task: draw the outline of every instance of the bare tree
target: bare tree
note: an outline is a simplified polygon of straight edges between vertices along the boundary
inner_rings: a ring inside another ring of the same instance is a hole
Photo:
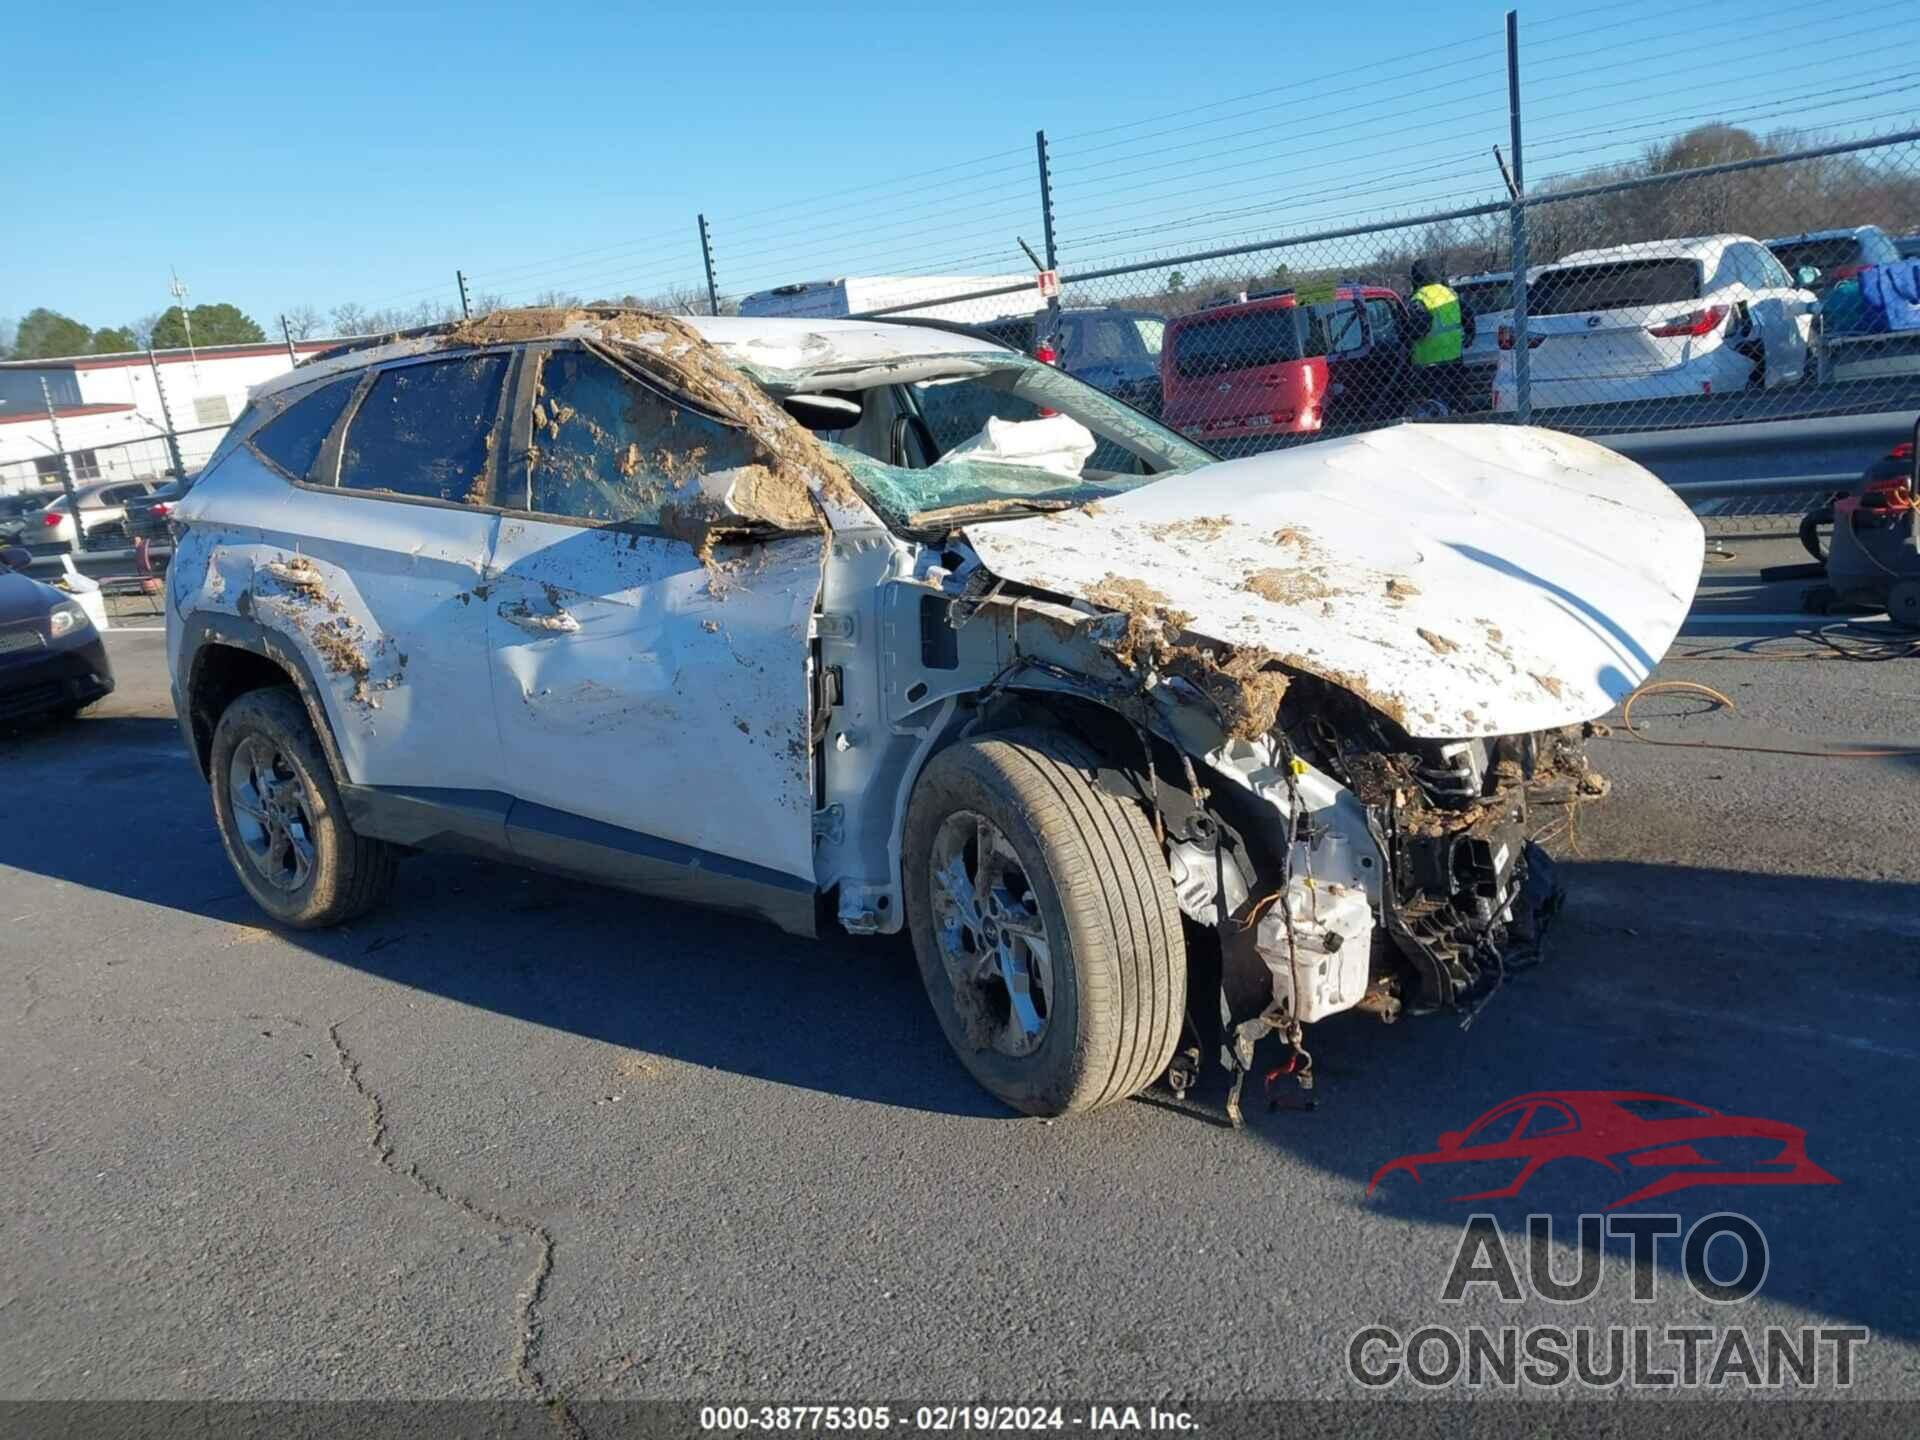
[[[290,308],[283,312],[282,317],[294,339],[303,340],[314,337],[320,332],[324,322],[321,313],[311,304],[302,304]]]
[[[366,313],[361,305],[354,302],[346,302],[333,306],[331,311],[334,333],[341,336],[354,336],[369,333]]]

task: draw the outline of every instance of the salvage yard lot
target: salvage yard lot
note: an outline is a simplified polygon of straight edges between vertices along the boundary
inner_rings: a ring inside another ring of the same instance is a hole
[[[388,907],[340,932],[298,935],[265,929],[229,869],[171,716],[159,633],[109,637],[121,690],[74,725],[0,740],[0,1185],[15,1241],[0,1287],[0,1393],[11,1398],[457,1396],[797,1398],[1344,1395],[1346,1338],[1368,1323],[1715,1323],[1671,1270],[1649,1317],[1614,1282],[1574,1319],[1540,1302],[1448,1314],[1437,1298],[1466,1213],[1442,1188],[1368,1199],[1371,1172],[1514,1094],[1543,1089],[1645,1089],[1798,1125],[1838,1187],[1685,1191],[1665,1202],[1689,1217],[1729,1208],[1755,1217],[1771,1242],[1771,1272],[1742,1323],[1869,1325],[1856,1394],[1911,1395],[1920,1347],[1911,1223],[1920,1076],[1920,760],[1818,759],[1601,740],[1592,753],[1615,793],[1581,811],[1564,869],[1570,897],[1544,966],[1515,977],[1466,1031],[1444,1014],[1384,1026],[1355,1012],[1312,1029],[1319,1109],[1249,1107],[1241,1134],[1151,1098],[1058,1124],[1012,1118],[982,1094],[944,1045],[904,942],[802,941],[744,922],[453,857],[411,860]],[[1734,716],[1651,696],[1634,715],[1654,736],[1751,742],[1920,739],[1920,664],[1692,659],[1781,625],[1735,621],[1690,626],[1657,676],[1712,684],[1739,702]],[[1751,541],[1703,582],[1700,616],[1780,612],[1790,597],[1753,585],[1754,566],[1791,560],[1788,541]],[[1558,1211],[1598,1210],[1612,1194],[1552,1192]],[[1510,1221],[1541,1205],[1534,1195],[1486,1206]]]

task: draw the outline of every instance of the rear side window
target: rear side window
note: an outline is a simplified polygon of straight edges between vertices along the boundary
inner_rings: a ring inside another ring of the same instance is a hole
[[[1696,261],[1685,259],[1658,259],[1566,267],[1541,273],[1529,286],[1530,312],[1541,315],[1562,314],[1620,309],[1634,309],[1700,298],[1700,267]]]
[[[532,443],[525,472],[514,475],[500,501],[505,506],[593,522],[658,524],[663,500],[692,477],[748,465],[762,458],[751,436],[681,404],[627,376],[595,354],[563,348],[542,357],[532,416]]]
[[[1453,287],[1464,312],[1477,317],[1506,310],[1511,307],[1511,291],[1508,282],[1484,282]]]
[[[1860,241],[1851,236],[1785,243],[1771,247],[1771,254],[1791,272],[1809,266],[1824,271],[1863,263],[1863,247]]]
[[[1309,343],[1309,353],[1325,353],[1334,357],[1360,351],[1369,347],[1392,344],[1398,337],[1398,317],[1393,303],[1377,297],[1364,300],[1365,315],[1363,324],[1360,306],[1351,299],[1336,300],[1311,307],[1317,333],[1325,333],[1324,345]]]
[[[290,476],[303,479],[308,476],[328,435],[353,394],[359,377],[355,376],[322,387],[299,399],[254,434],[249,442],[255,450]]]
[[[338,484],[343,488],[466,503],[486,502],[492,436],[507,362],[505,355],[489,354],[403,366],[380,373],[349,424],[341,454]]]
[[[1069,319],[1070,352],[1076,360],[1095,361],[1122,361],[1132,358],[1136,353],[1129,328],[1123,320],[1107,317],[1075,317]]]
[[[1247,312],[1232,313],[1183,326],[1173,340],[1175,373],[1186,379],[1300,360],[1305,355],[1300,310],[1294,306],[1278,306]]]

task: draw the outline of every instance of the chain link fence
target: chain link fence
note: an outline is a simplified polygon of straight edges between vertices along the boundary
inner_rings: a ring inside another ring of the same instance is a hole
[[[949,279],[862,314],[959,320],[1055,362],[1229,457],[1412,419],[1526,422],[1593,435],[1920,408],[1920,261],[1902,256],[1896,237],[1920,229],[1920,131],[1885,137],[1538,192],[1522,198],[1197,252],[1162,254],[1058,274],[1058,299],[1044,302],[1035,286],[1005,282],[959,294]],[[781,311],[763,295],[742,297],[748,313]]]
[[[34,555],[126,551],[139,539],[159,548],[168,544],[167,503],[178,494],[183,477],[194,475],[209,459],[230,426],[220,425],[155,434],[125,441],[89,444],[0,465],[0,545],[22,544]],[[73,521],[75,500],[78,504],[79,527]]]

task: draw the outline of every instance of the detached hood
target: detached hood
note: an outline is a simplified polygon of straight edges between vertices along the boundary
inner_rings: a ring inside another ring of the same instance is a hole
[[[1544,730],[1600,716],[1645,679],[1669,646],[1690,606],[1703,564],[1703,528],[1681,501],[1646,469],[1592,442],[1541,429],[1487,425],[1405,425],[1204,467],[1074,512],[967,526],[966,535],[986,568],[1006,580],[1078,598],[1146,594],[1198,638],[1273,650],[1286,664],[1360,694],[1418,738],[1463,738]]]

